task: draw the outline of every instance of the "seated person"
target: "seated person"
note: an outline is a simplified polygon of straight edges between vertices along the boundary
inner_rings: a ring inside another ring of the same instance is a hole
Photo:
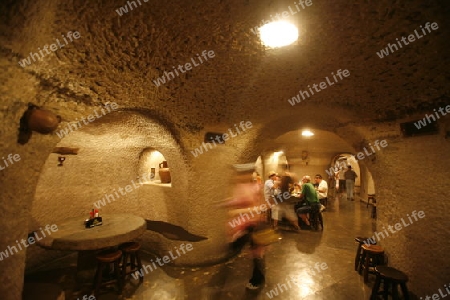
[[[298,208],[296,212],[307,226],[311,226],[307,215],[312,210],[313,206],[317,206],[319,210],[320,204],[317,193],[314,187],[310,182],[311,180],[310,176],[304,176],[302,180],[303,184],[302,186],[301,197],[303,200],[304,205]]]
[[[301,192],[301,188],[299,184],[298,183],[294,183],[294,187],[291,193],[292,196],[296,197],[300,197]]]
[[[290,190],[290,186],[293,182],[292,175],[287,173],[281,178],[280,185],[280,193],[275,197],[276,205],[272,207],[272,217],[274,221],[274,228],[277,229],[278,221],[285,217],[297,231],[300,229],[298,225],[298,218],[295,212],[294,207],[295,203],[299,200],[295,197],[292,197],[289,191]]]

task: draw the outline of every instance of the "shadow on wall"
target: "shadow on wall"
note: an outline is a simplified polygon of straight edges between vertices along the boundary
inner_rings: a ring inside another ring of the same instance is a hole
[[[168,239],[174,240],[178,240],[194,242],[199,242],[208,238],[201,236],[193,234],[187,231],[183,228],[172,224],[161,221],[156,221],[146,220],[147,224],[147,230],[155,231],[161,234]]]

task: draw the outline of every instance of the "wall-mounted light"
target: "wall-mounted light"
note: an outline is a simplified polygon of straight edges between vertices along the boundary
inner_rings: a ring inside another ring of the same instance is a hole
[[[58,158],[58,162],[59,162],[58,166],[63,166],[63,162],[67,159],[63,156],[59,156]]]

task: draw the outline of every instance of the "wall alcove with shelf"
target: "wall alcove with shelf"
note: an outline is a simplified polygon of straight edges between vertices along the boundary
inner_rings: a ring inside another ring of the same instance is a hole
[[[149,147],[144,149],[141,153],[139,159],[139,166],[138,177],[139,181],[143,184],[163,186],[168,187],[172,187],[170,172],[171,172],[169,164],[165,158],[163,154],[154,148]]]

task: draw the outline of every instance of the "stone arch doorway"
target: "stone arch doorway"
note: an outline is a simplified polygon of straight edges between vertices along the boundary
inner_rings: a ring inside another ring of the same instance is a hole
[[[188,188],[187,171],[183,154],[183,146],[177,141],[177,133],[161,122],[151,116],[149,112],[128,110],[110,113],[62,138],[57,147],[78,148],[78,153],[74,155],[49,154],[41,171],[35,192],[31,210],[31,220],[29,232],[49,223],[56,224],[68,217],[79,216],[81,223],[91,208],[99,208],[101,213],[131,213],[150,220],[183,226],[183,220],[179,218],[188,211],[188,201],[181,196],[175,201],[170,201],[172,194],[185,195]],[[169,162],[169,166],[174,170],[171,175],[172,180],[170,184],[151,184],[142,179],[142,154],[148,149],[153,149]],[[33,257],[38,257],[28,250],[28,266],[38,263]],[[143,239],[152,240],[156,234],[146,233]],[[58,166],[58,156],[66,156],[62,166]],[[32,250],[41,252],[40,248]],[[39,255],[41,262],[44,256]]]
[[[261,161],[265,162],[261,168],[264,182],[267,178],[267,172],[272,171],[283,172],[286,168],[301,177],[305,175],[313,176],[320,173],[324,179],[328,178],[327,171],[331,168],[330,163],[341,154],[346,154],[350,157],[355,155],[360,144],[365,138],[364,133],[359,130],[357,125],[347,121],[353,117],[341,110],[334,110],[318,105],[313,111],[320,111],[321,115],[316,115],[306,107],[294,112],[289,112],[275,119],[271,119],[258,128],[254,139],[250,141],[243,150],[241,162],[256,161],[257,157],[261,156]],[[375,179],[371,175],[370,166],[366,166],[368,162],[355,160],[353,164],[357,170],[359,178],[358,185],[361,198],[366,200],[368,191],[374,188]],[[301,134],[304,129],[310,129],[315,135],[306,139]],[[266,162],[275,162],[274,156],[283,157],[282,164],[278,158],[278,164],[271,165]],[[302,157],[304,152],[308,153],[307,160]],[[329,192],[334,195],[336,191],[329,188]]]
[[[354,171],[357,173],[358,177],[355,182],[355,189],[361,201],[368,201],[368,195],[375,195],[375,184],[373,179],[372,174],[369,169],[363,161],[359,162],[352,153],[340,153],[333,157],[330,163],[330,168],[328,173],[331,173],[332,168],[336,169],[343,169],[345,172],[346,166],[351,165]]]

